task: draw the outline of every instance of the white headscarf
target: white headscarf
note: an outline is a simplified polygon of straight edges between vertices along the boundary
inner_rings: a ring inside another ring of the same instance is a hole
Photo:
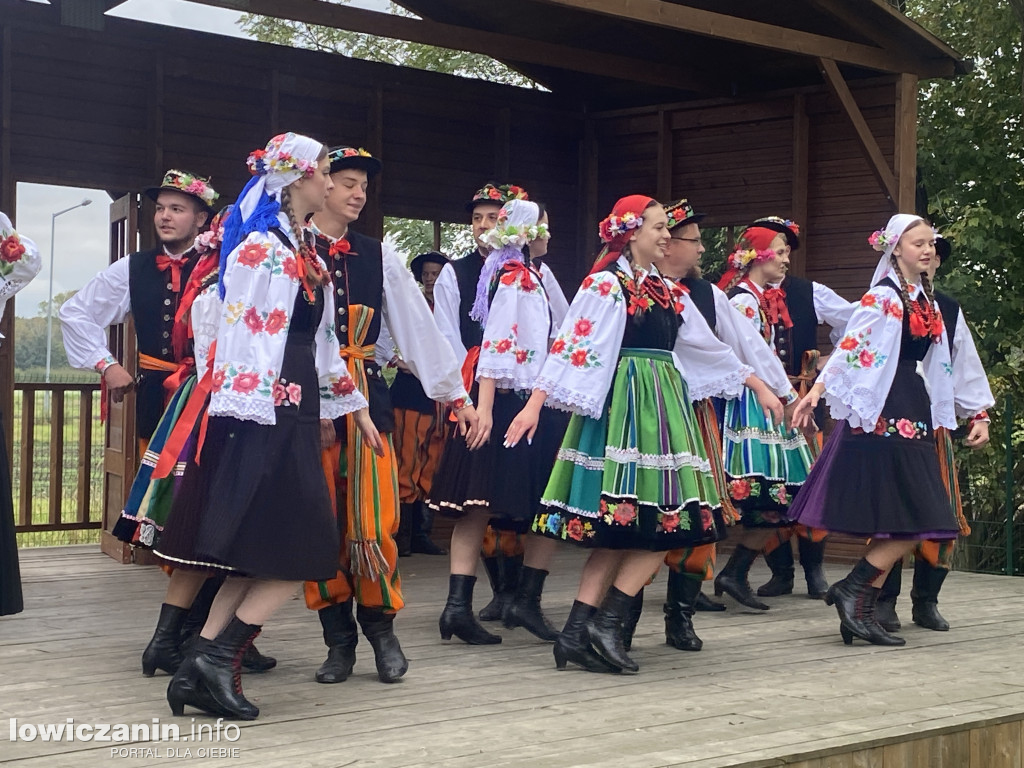
[[[479,277],[474,302],[469,314],[471,319],[478,321],[481,325],[485,325],[489,314],[489,295],[491,283],[498,271],[507,262],[513,259],[524,260],[522,249],[532,240],[540,236],[547,236],[546,227],[541,234],[538,225],[539,207],[536,203],[521,199],[513,199],[502,206],[496,228],[480,236],[481,242],[493,249],[488,255]]]
[[[876,250],[880,250],[882,254],[873,274],[869,287],[873,287],[884,278],[891,266],[891,256],[900,238],[907,229],[919,222],[923,221],[922,217],[912,214],[899,213],[892,216],[884,229],[874,232],[868,240]]]

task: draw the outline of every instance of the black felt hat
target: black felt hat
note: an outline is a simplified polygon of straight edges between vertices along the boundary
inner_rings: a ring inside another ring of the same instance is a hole
[[[143,190],[143,194],[155,202],[162,191],[172,191],[190,196],[199,201],[207,212],[212,213],[214,204],[220,196],[210,184],[209,178],[199,176],[189,172],[174,169],[170,169],[165,174],[160,184]]]
[[[410,269],[417,282],[422,283],[422,274],[424,265],[428,263],[434,263],[442,265],[442,267],[450,261],[448,257],[441,253],[436,251],[430,251],[417,256],[410,262]]]
[[[949,240],[939,234],[936,234],[935,241],[935,249],[940,260],[940,264],[945,263],[950,258],[952,251],[952,246]]]
[[[373,178],[382,171],[382,164],[380,160],[374,157],[366,149],[347,146],[337,146],[328,150],[328,157],[330,161],[330,172],[334,173],[349,168],[353,168],[365,171],[369,180]]]
[[[798,224],[794,221],[774,216],[770,216],[755,220],[751,226],[751,228],[759,227],[765,229],[771,230],[784,235],[788,245],[794,251],[798,250],[800,246],[799,234],[800,228]]]

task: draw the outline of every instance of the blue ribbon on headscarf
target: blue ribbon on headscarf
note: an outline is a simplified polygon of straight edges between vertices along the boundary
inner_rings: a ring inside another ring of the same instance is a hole
[[[228,217],[221,246],[219,268],[218,289],[221,300],[225,299],[226,289],[224,281],[228,257],[245,239],[249,234],[255,231],[266,232],[278,225],[278,215],[280,211],[280,201],[261,190],[252,213],[243,220],[242,215],[233,215]],[[263,176],[253,176],[240,194],[236,210],[240,214],[246,197],[263,181]]]

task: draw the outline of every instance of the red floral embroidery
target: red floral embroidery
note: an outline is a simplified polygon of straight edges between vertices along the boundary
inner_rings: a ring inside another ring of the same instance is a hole
[[[294,383],[290,383],[285,387],[289,402],[298,406],[301,402],[301,385]]]
[[[579,318],[574,325],[574,335],[581,337],[589,336],[593,328],[592,322],[586,318]]]
[[[839,345],[840,349],[847,351],[854,349],[858,346],[858,342],[854,337],[850,336],[845,336],[842,340]]]
[[[714,524],[712,513],[709,507],[703,506],[700,509],[701,519],[703,530],[710,531]]]
[[[569,537],[576,541],[582,541],[584,534],[584,530],[582,522],[576,518],[571,518],[566,525],[566,532]]]
[[[0,244],[0,259],[7,263],[14,263],[20,260],[25,252],[25,248],[16,234],[2,240]]]
[[[880,416],[876,422],[875,429],[874,427],[873,433],[877,435],[883,435],[887,432],[888,423],[884,417]]]
[[[260,385],[260,377],[258,373],[252,372],[239,373],[235,378],[232,384],[232,390],[239,392],[242,394],[248,394],[254,391]]]
[[[526,363],[529,357],[529,351],[522,349],[517,349],[515,353],[515,359],[518,364],[522,364]]]
[[[628,502],[624,502],[616,505],[613,517],[616,524],[623,525],[629,525],[636,517],[636,510],[634,505]]]
[[[873,293],[868,293],[863,296],[860,302],[861,306],[867,307],[871,307],[877,305],[877,298]]]
[[[274,382],[272,393],[275,407],[280,406],[286,402],[287,394],[284,385],[279,382]]]
[[[254,268],[260,265],[268,256],[269,250],[267,244],[255,243],[251,243],[243,246],[239,252],[238,263],[247,267]]]
[[[594,278],[588,275],[582,282],[582,289],[589,289],[594,282]]]
[[[583,367],[587,360],[587,353],[585,349],[577,349],[570,355],[570,362],[577,367]]]
[[[551,346],[550,351],[553,354],[558,354],[562,352],[565,348],[565,340],[560,338],[555,340]]]
[[[905,438],[914,438],[916,434],[916,429],[913,423],[907,419],[903,418],[897,421],[895,425],[899,434]]]
[[[661,524],[664,532],[669,533],[674,531],[678,528],[680,521],[679,513],[665,513],[662,518]]]
[[[751,486],[748,480],[735,480],[729,483],[730,495],[734,500],[742,500],[750,496],[751,492]]]
[[[243,319],[246,325],[249,329],[251,333],[256,334],[264,330],[264,325],[262,316],[255,307],[250,307],[244,314]]]
[[[331,389],[332,394],[336,396],[345,396],[350,394],[355,391],[355,387],[354,383],[350,377],[346,376],[339,379],[332,384]]]
[[[212,376],[212,385],[214,389],[220,389],[224,382],[226,378],[226,374],[223,370],[219,370],[214,372]]]
[[[604,282],[598,286],[598,293],[602,296],[608,296],[612,290],[613,286],[610,282]]]
[[[512,344],[511,340],[507,339],[500,340],[494,345],[497,352],[500,353],[505,353],[511,348]]]
[[[284,328],[287,321],[287,314],[282,310],[278,308],[270,312],[265,322],[264,329],[268,334],[275,335]]]
[[[298,271],[298,267],[297,260],[293,257],[289,256],[282,261],[282,268],[283,274],[287,277],[293,280],[299,280],[300,278]]]
[[[862,367],[867,368],[871,368],[875,361],[875,354],[867,349],[862,349],[859,354],[858,358]]]

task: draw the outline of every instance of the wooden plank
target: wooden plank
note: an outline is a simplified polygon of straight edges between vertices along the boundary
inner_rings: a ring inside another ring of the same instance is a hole
[[[21,461],[19,485],[18,513],[17,526],[24,526],[32,523],[32,501],[34,494],[33,485],[35,442],[35,421],[36,389],[30,386],[23,387],[22,401],[20,445],[21,449]]]
[[[669,202],[673,197],[672,173],[673,167],[673,151],[674,147],[671,114],[662,109],[658,114],[658,135],[656,196],[660,201]]]
[[[938,60],[918,58],[900,51],[889,50],[739,17],[661,0],[633,0],[625,4],[618,0],[541,0],[548,4],[593,13],[597,13],[628,22],[637,22],[761,48],[812,57],[827,57],[844,63],[892,73],[912,72],[924,77],[948,77],[955,74],[955,59]]]
[[[791,214],[794,220],[806,230],[809,203],[808,198],[810,127],[806,109],[806,98],[798,93],[793,100],[792,129],[792,150],[793,158],[791,174]],[[805,276],[807,263],[806,231],[802,231],[802,242],[805,247],[790,254],[790,272],[798,276]]]
[[[869,161],[872,171],[876,176],[888,199],[895,204],[899,196],[899,193],[895,177],[855,100],[833,59],[820,58],[819,62],[822,73],[834,94],[838,99],[855,130],[863,150]]]
[[[92,444],[93,418],[93,389],[80,391],[79,401],[80,407],[77,471],[76,514],[76,521],[83,524],[89,520],[91,496]]]
[[[896,82],[895,115],[894,166],[898,189],[896,204],[898,210],[926,215],[927,211],[916,211],[917,171],[917,120],[918,78],[912,75],[901,75]]]
[[[50,427],[49,458],[49,525],[56,525],[62,523],[63,479],[65,408],[64,390],[57,390],[49,393],[51,401],[50,413],[48,415]]]
[[[970,733],[970,768],[1022,768],[1021,721],[996,726],[972,729]]]

